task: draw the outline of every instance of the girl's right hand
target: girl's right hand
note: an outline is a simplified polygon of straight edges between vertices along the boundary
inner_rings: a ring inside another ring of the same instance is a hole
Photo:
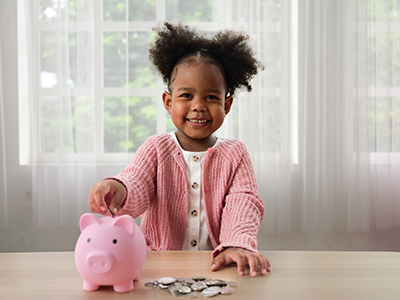
[[[126,190],[123,184],[116,180],[109,179],[107,180],[103,180],[94,185],[91,190],[88,197],[88,205],[91,211],[99,214],[106,215],[109,207],[113,214],[116,214],[119,208],[126,197]]]

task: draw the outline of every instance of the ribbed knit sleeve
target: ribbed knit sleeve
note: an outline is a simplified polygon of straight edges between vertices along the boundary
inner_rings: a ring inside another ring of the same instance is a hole
[[[231,140],[227,140],[223,151],[216,152],[213,160],[213,153],[210,154],[210,161],[213,167],[210,166],[207,171],[207,180],[212,187],[207,188],[209,196],[215,191],[218,195],[212,195],[213,199],[224,193],[224,199],[221,207],[214,206],[213,213],[215,218],[217,213],[221,214],[220,221],[219,239],[216,243],[216,247],[213,253],[213,257],[217,256],[225,247],[238,247],[253,251],[257,251],[257,233],[264,215],[264,205],[258,195],[258,189],[250,157],[243,143]],[[217,190],[222,189],[223,185],[219,183],[218,178],[225,178],[225,190]]]
[[[119,214],[128,214],[135,218],[142,214],[147,210],[150,201],[154,198],[154,194],[156,190],[157,155],[155,144],[151,141],[155,138],[151,137],[145,141],[137,151],[128,166],[119,174],[113,178],[123,183],[127,191],[127,195]]]

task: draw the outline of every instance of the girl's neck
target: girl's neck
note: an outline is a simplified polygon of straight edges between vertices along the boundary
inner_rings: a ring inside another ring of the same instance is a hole
[[[179,143],[183,150],[193,152],[199,152],[206,151],[210,148],[213,147],[217,140],[217,138],[213,135],[211,135],[203,139],[194,140],[193,138],[190,142],[186,141],[184,137],[180,137],[180,135],[177,131],[175,134]]]

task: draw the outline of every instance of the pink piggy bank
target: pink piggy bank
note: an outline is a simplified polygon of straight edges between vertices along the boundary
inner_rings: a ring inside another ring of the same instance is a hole
[[[93,291],[98,289],[100,285],[112,285],[116,292],[125,292],[133,290],[133,281],[139,279],[139,274],[143,266],[146,256],[146,242],[142,231],[136,224],[131,216],[127,215],[116,217],[107,217],[99,218],[94,215],[88,213],[82,215],[80,219],[80,225],[81,233],[76,244],[75,251],[75,262],[78,272],[84,278],[83,289],[86,291]]]

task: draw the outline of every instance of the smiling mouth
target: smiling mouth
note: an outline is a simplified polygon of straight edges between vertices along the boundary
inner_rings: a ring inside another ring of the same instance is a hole
[[[199,123],[199,124],[208,122],[208,120],[204,120],[194,119],[188,119],[189,121],[195,123]]]

